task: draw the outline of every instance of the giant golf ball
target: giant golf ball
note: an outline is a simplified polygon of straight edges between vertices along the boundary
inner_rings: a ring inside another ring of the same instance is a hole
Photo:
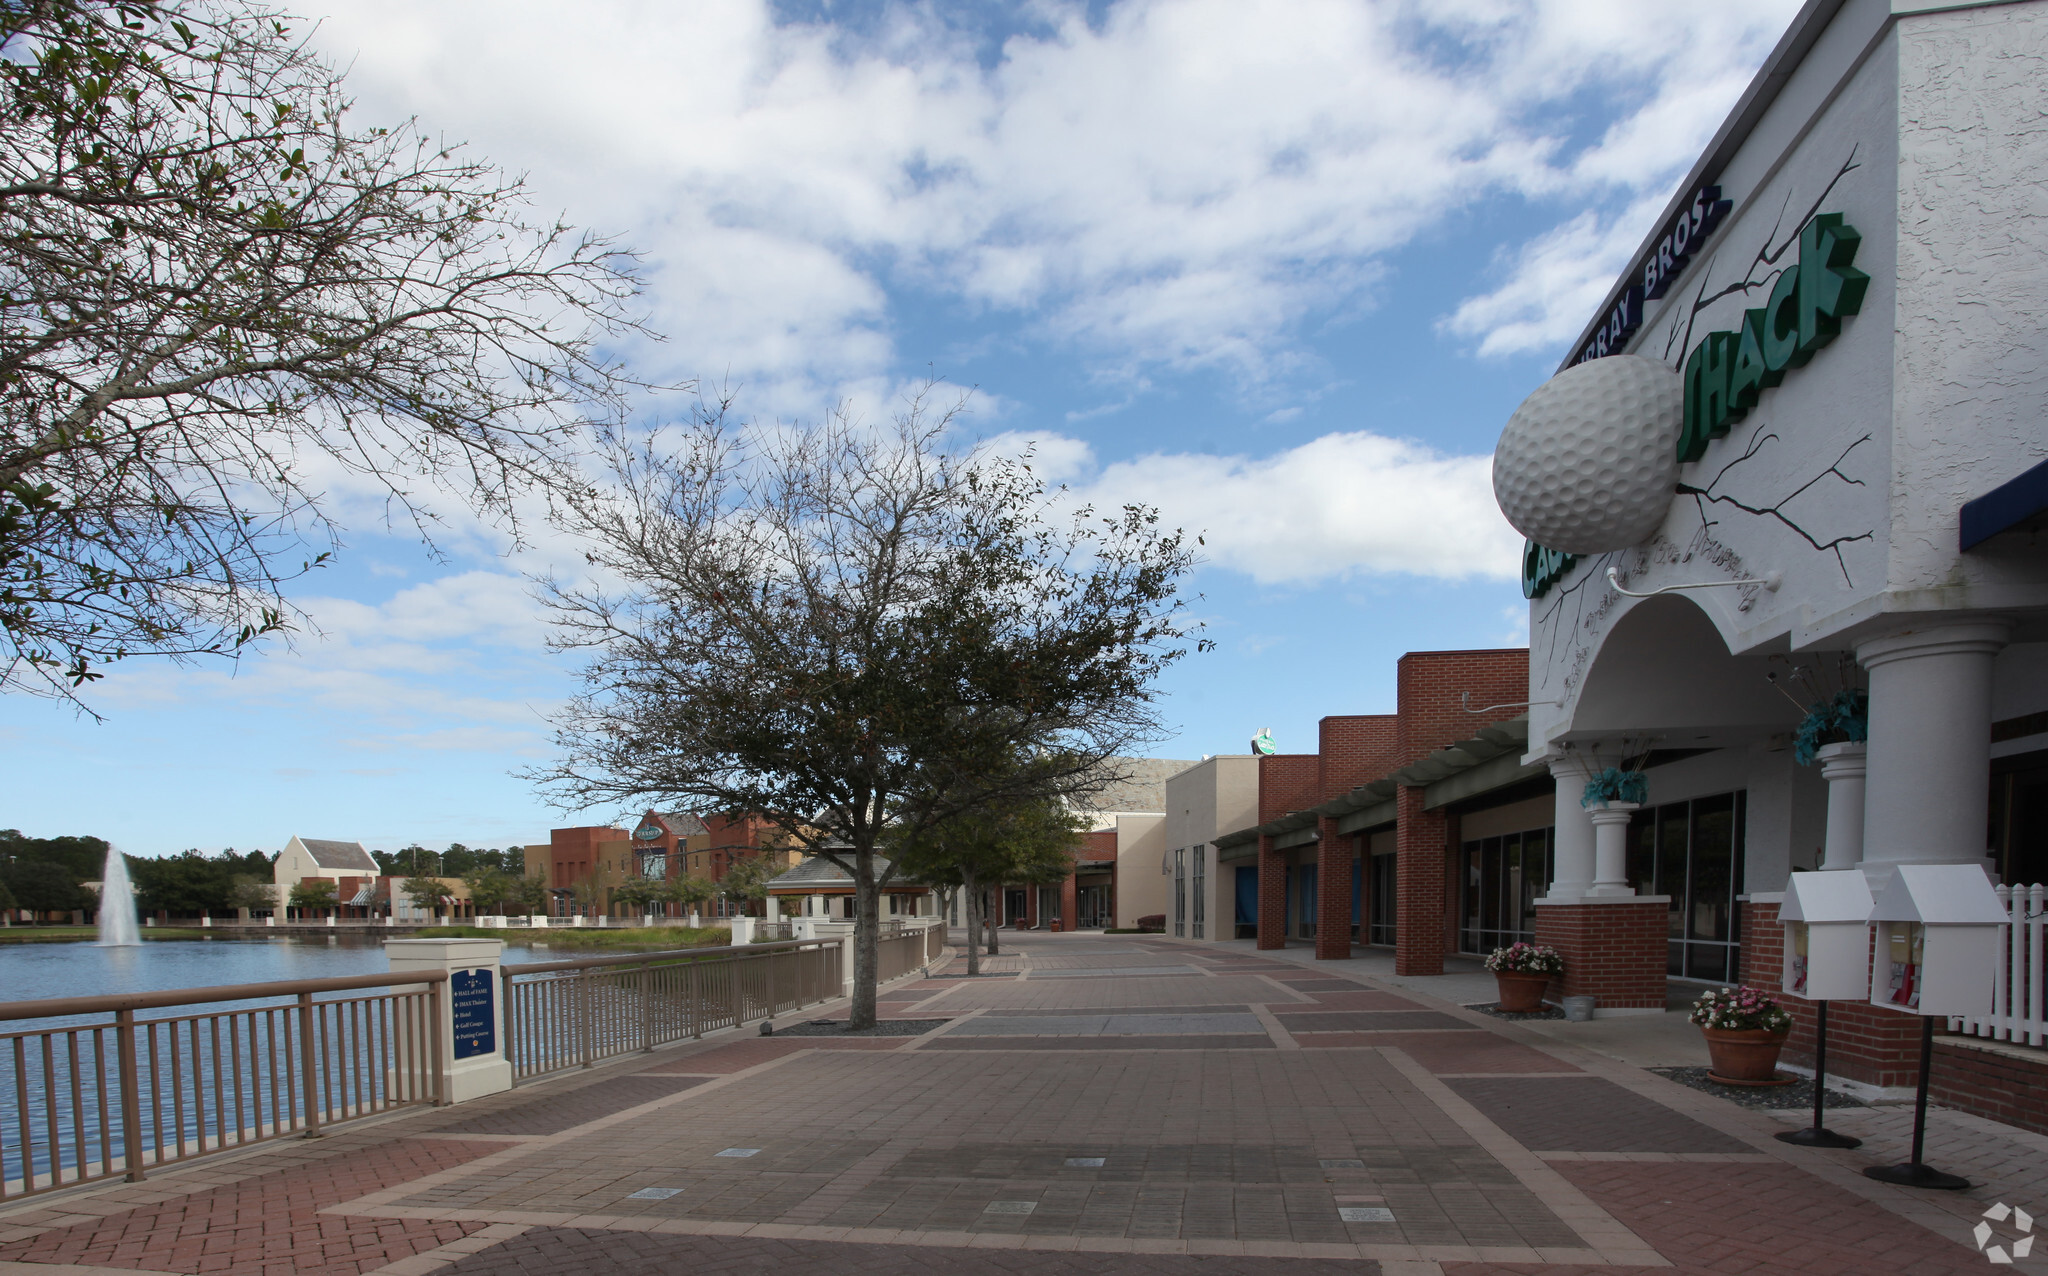
[[[1625,548],[1644,542],[1661,525],[1673,497],[1678,468],[1676,445],[1682,421],[1682,377],[1663,364],[1640,355],[1617,355],[1587,361],[1559,373],[1528,396],[1511,417],[1497,445],[1492,469],[1496,501],[1509,522],[1533,542],[1554,550],[1586,555]]]

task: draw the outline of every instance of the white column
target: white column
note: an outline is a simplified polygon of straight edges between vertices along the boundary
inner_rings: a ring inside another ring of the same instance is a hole
[[[1891,867],[1901,863],[1985,863],[1993,658],[2010,639],[2010,621],[1996,620],[1933,624],[1858,643],[1857,658],[1868,672],[1870,698],[1863,864],[1888,876]]]
[[[1550,760],[1548,764],[1556,784],[1554,816],[1553,873],[1545,898],[1553,900],[1574,900],[1585,896],[1592,888],[1595,866],[1595,844],[1593,823],[1580,802],[1592,772],[1591,760],[1578,754],[1565,754]]]
[[[1626,836],[1632,813],[1639,808],[1637,803],[1613,801],[1606,806],[1593,808],[1587,814],[1594,831],[1595,847],[1595,879],[1586,894],[1595,897],[1632,897],[1637,893],[1626,879]]]
[[[512,1088],[511,1066],[504,1054],[504,1009],[499,1003],[502,942],[494,939],[411,939],[384,941],[390,970],[393,974],[441,970],[450,974],[441,998],[442,1087],[445,1101],[455,1104]]]
[[[1827,784],[1827,815],[1823,861],[1820,867],[1823,871],[1855,869],[1860,865],[1863,855],[1866,790],[1867,748],[1864,743],[1838,742],[1823,746],[1816,752],[1823,778]]]

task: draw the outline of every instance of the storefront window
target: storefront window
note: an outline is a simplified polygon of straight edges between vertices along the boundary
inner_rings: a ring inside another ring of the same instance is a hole
[[[1724,982],[1739,976],[1739,910],[1735,900],[1742,892],[1746,794],[1740,791],[1644,809],[1635,815],[1629,831],[1628,870],[1632,884],[1643,894],[1669,895],[1667,973],[1679,977]]]
[[[1185,937],[1186,927],[1186,849],[1177,849],[1173,852],[1174,878],[1173,932],[1176,937]]]
[[[1191,917],[1189,934],[1191,938],[1205,938],[1206,904],[1206,845],[1199,845],[1193,848]]]
[[[2048,750],[1993,761],[1989,840],[2002,884],[2027,885],[2048,882]]]
[[[1534,902],[1548,885],[1551,873],[1551,834],[1548,828],[1466,842],[1463,847],[1461,952],[1481,954],[1519,942],[1534,942],[1536,921]],[[1390,901],[1394,855],[1375,857],[1387,861]]]
[[[1397,894],[1396,855],[1390,851],[1369,856],[1370,879],[1367,885],[1367,905],[1370,915],[1370,945],[1394,946],[1396,941]]]

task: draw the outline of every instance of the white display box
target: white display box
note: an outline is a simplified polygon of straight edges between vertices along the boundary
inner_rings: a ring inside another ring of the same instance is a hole
[[[1811,1000],[1861,999],[1871,994],[1870,923],[1873,901],[1866,879],[1859,870],[1792,873],[1778,915],[1785,928],[1782,988],[1786,994]]]
[[[1871,914],[1877,930],[1869,984],[1870,1004],[1927,1016],[1979,1016],[1990,1014],[2001,932],[2009,917],[1982,869],[1974,865],[1901,865],[1876,900]]]

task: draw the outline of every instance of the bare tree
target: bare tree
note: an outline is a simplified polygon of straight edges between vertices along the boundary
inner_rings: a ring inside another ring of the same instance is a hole
[[[885,834],[910,840],[988,802],[1090,790],[1116,777],[1103,762],[1157,736],[1154,679],[1189,648],[1177,585],[1196,560],[1180,533],[1161,530],[1151,509],[1059,514],[1024,462],[948,450],[943,442],[957,411],[934,410],[928,386],[890,427],[872,431],[838,413],[817,427],[732,428],[723,405],[707,406],[691,425],[650,438],[609,442],[615,489],[570,510],[596,574],[624,583],[617,590],[545,581],[561,648],[590,651],[582,695],[556,718],[560,762],[534,774],[564,807],[655,802],[764,815],[797,845],[838,865],[854,880],[856,899],[854,1028],[873,1023],[879,893],[895,871],[876,851]]]
[[[71,698],[109,662],[133,655],[228,654],[291,623],[283,586],[333,552],[332,485],[351,482],[381,496],[387,516],[428,535],[436,489],[518,533],[515,504],[521,493],[566,482],[571,442],[590,420],[619,420],[635,387],[600,350],[602,340],[633,334],[634,263],[605,241],[529,216],[520,182],[405,123],[389,128],[351,123],[338,73],[310,53],[281,16],[242,0],[10,0],[0,17],[0,509],[0,688]]]

